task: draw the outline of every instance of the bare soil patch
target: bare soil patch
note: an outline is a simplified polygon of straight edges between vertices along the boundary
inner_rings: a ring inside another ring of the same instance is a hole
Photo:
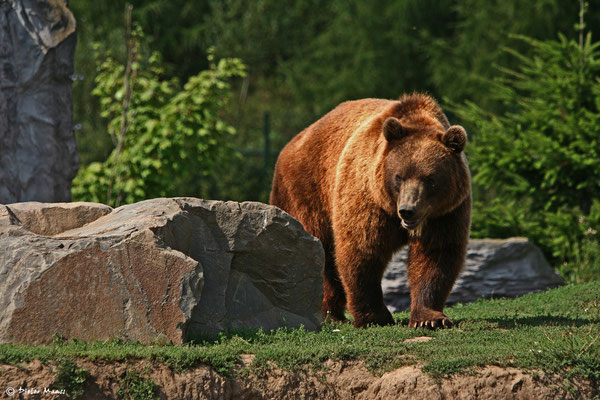
[[[152,379],[158,387],[157,396],[162,399],[370,399],[533,399],[561,399],[571,397],[560,377],[554,374],[537,371],[525,372],[519,369],[489,366],[467,375],[461,375],[437,381],[423,373],[419,366],[405,366],[377,377],[368,371],[363,362],[326,361],[324,370],[308,373],[301,371],[270,370],[258,375],[253,372],[228,378],[222,377],[207,366],[201,366],[179,373],[174,372],[167,366],[144,360],[122,363],[82,360],[78,360],[78,365],[90,372],[83,398],[92,399],[113,399],[117,397],[121,381],[127,370],[135,370],[145,377]],[[11,387],[18,391],[14,398],[51,399],[66,398],[59,395],[43,394],[43,388],[62,389],[51,386],[56,376],[56,366],[52,363],[44,364],[37,360],[20,365],[0,365],[0,387],[5,398],[7,388]],[[589,383],[578,382],[579,396],[587,398],[592,396]],[[19,388],[41,390],[40,394],[27,393],[18,395]]]
[[[404,340],[403,343],[417,343],[426,342],[433,339],[433,337],[427,336],[418,336],[420,337],[415,337]]]

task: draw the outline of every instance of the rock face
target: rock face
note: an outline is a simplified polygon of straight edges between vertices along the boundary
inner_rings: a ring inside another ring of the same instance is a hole
[[[513,297],[558,286],[564,283],[548,263],[539,249],[525,238],[512,238],[503,240],[488,239],[480,240],[471,240],[468,245],[465,265],[446,304],[471,302],[481,297]],[[410,293],[406,276],[407,247],[395,254],[384,275],[382,286],[386,304],[392,312],[400,311],[410,308]]]
[[[212,335],[229,328],[257,328],[272,329],[282,326],[316,328],[320,325],[320,310],[324,256],[320,242],[304,231],[300,223],[277,208],[259,203],[222,202],[187,198],[149,200],[115,209],[94,203],[47,204],[23,203],[0,206],[0,308],[0,342],[48,343],[55,334],[87,340],[102,340],[117,337],[145,342],[161,339],[178,344],[202,335]]]
[[[0,0],[0,203],[10,203],[20,201],[70,201],[71,181],[77,172],[78,160],[75,139],[73,135],[71,77],[74,72],[74,53],[76,44],[75,19],[66,6],[66,0]]]

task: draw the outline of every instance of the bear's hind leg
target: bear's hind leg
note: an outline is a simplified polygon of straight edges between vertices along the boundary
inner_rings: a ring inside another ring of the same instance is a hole
[[[324,269],[323,280],[324,286],[323,291],[322,314],[324,320],[342,322],[349,322],[345,316],[346,298],[343,286],[335,266],[334,251],[331,246],[326,249],[326,260]]]

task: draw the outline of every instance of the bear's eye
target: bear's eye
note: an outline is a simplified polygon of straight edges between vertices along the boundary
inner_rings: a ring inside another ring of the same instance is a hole
[[[401,175],[396,175],[395,178],[396,184],[399,185],[403,182],[403,179]]]
[[[427,177],[424,181],[424,182],[428,187],[433,188],[435,187],[435,180],[431,177]]]

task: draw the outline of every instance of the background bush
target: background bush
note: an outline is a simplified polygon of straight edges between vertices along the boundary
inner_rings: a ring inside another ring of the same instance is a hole
[[[597,229],[600,225],[600,82],[600,43],[592,43],[590,34],[581,44],[560,34],[558,41],[540,41],[521,36],[517,38],[531,47],[531,56],[527,57],[515,51],[508,50],[519,61],[517,70],[503,69],[503,77],[488,84],[490,99],[498,102],[498,108],[509,110],[502,114],[492,113],[469,101],[455,109],[460,118],[474,127],[476,134],[468,152],[476,191],[472,234],[481,237],[499,237],[525,234],[537,243],[556,261],[561,263],[563,271],[570,279],[578,282],[600,277],[598,235]]]
[[[97,85],[92,93],[100,98],[101,116],[109,120],[107,129],[115,148],[104,162],[93,162],[80,169],[73,183],[73,196],[75,200],[103,202],[113,206],[157,197],[188,196],[208,194],[211,186],[220,178],[214,172],[234,156],[229,137],[236,131],[218,116],[231,95],[229,80],[233,77],[244,77],[244,67],[239,59],[223,59],[218,62],[209,54],[209,69],[189,78],[182,87],[177,78],[165,79],[159,56],[156,52],[147,59],[138,53],[140,33],[132,35],[128,73],[110,54],[97,53],[98,71],[96,78]],[[124,85],[127,76],[128,85]]]

